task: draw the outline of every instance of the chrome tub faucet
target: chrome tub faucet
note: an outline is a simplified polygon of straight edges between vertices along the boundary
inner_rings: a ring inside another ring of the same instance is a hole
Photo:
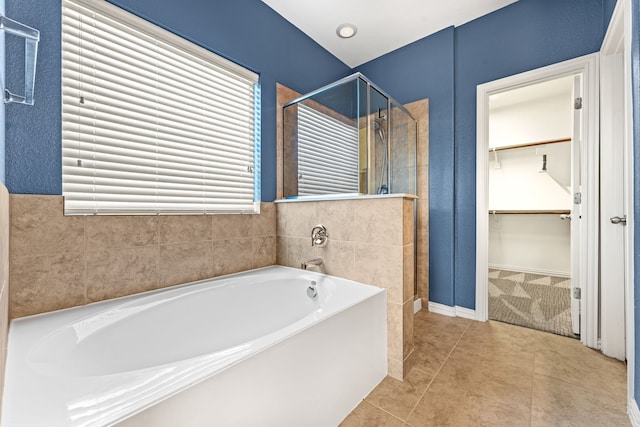
[[[316,258],[305,261],[304,260],[301,264],[301,269],[306,270],[310,266],[319,266],[323,264],[323,260],[320,258]]]

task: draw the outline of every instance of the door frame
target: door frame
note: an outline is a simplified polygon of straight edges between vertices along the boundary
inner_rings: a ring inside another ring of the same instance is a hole
[[[634,332],[635,325],[633,315],[634,290],[633,286],[634,280],[633,260],[634,248],[634,220],[633,199],[634,195],[633,164],[632,110],[631,73],[632,6],[630,0],[618,0],[601,48],[601,58],[604,66],[610,56],[622,51],[624,67],[623,72],[624,109],[622,113],[624,121],[623,130],[625,165],[626,169],[624,178],[626,186],[624,196],[627,219],[627,226],[623,229],[626,235],[625,244],[624,294],[625,302],[625,339],[626,343],[628,407],[632,408],[633,404],[634,390],[635,361]],[[619,78],[618,74],[612,73],[605,65],[602,69],[602,81]],[[603,109],[601,112],[603,123],[607,122],[611,123],[611,116],[619,112]],[[616,307],[602,306],[603,313],[608,310],[615,310]],[[604,137],[601,143],[605,150],[609,141]],[[606,92],[601,95],[604,102],[608,94]],[[606,166],[604,165],[602,173],[607,174]],[[603,287],[602,292],[607,292],[607,287]]]
[[[581,340],[586,346],[598,348],[598,316],[599,300],[598,296],[599,254],[599,105],[599,53],[588,55],[479,85],[477,89],[476,201],[476,320],[483,321],[488,320],[488,232],[489,228],[488,207],[488,139],[489,99],[490,95],[570,75],[583,74],[583,109],[582,140],[585,148],[581,150],[582,198],[581,247],[579,264],[582,288],[581,309]]]

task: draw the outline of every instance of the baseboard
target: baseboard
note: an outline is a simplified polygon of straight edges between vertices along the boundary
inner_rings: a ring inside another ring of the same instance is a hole
[[[458,306],[449,306],[442,304],[429,301],[428,306],[429,311],[438,314],[445,315],[451,317],[460,317],[475,320],[476,316],[475,310],[470,309]]]
[[[640,427],[640,410],[635,399],[631,398],[630,398],[628,402],[628,413],[630,421],[633,427]]]
[[[414,314],[417,314],[422,308],[422,299],[420,298],[416,298],[414,301]]]
[[[563,271],[559,271],[540,269],[529,267],[513,266],[507,265],[493,264],[489,264],[489,268],[510,271],[542,275],[546,275],[558,277],[563,277],[570,278],[570,273]]]
[[[475,310],[470,309],[458,306],[455,307],[457,317],[459,317],[468,319],[472,320],[476,320],[476,314]]]

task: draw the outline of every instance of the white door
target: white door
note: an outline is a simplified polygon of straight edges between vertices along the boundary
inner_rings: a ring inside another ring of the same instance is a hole
[[[582,102],[583,98],[582,81],[582,74],[574,75],[573,92],[574,107],[572,139],[572,160],[571,164],[572,174],[572,186],[573,202],[571,216],[571,282],[572,286],[571,299],[571,316],[573,333],[579,335],[581,331],[580,325],[581,319],[581,285],[580,268],[581,250],[584,250],[581,240],[582,197],[581,180],[582,128],[583,113]]]
[[[625,278],[628,239],[627,214],[629,193],[627,183],[631,178],[626,153],[626,103],[629,99],[627,94],[630,90],[625,73],[624,34],[622,25],[612,25],[606,36],[601,55],[601,138],[600,152],[601,170],[601,224],[601,349],[605,355],[625,361],[626,351],[625,326]],[[619,18],[620,14],[616,14],[615,18]]]

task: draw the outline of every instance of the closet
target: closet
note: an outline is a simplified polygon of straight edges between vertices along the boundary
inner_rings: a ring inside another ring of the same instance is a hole
[[[573,337],[571,305],[571,216],[573,203],[572,190],[572,152],[573,77],[565,77],[492,95],[490,99],[489,134],[489,198],[488,202],[489,228],[489,319],[496,320]]]

